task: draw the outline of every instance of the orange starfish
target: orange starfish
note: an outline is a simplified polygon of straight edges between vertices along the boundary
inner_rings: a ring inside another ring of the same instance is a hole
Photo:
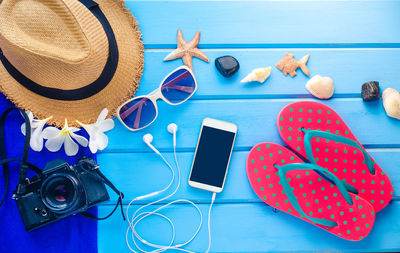
[[[193,70],[192,61],[192,57],[196,57],[204,61],[209,62],[209,58],[201,51],[197,48],[198,43],[199,45],[200,35],[200,31],[197,31],[195,35],[189,43],[184,40],[183,35],[181,29],[178,29],[177,40],[177,48],[166,57],[165,57],[164,61],[168,61],[173,60],[180,58],[182,58],[184,64]]]

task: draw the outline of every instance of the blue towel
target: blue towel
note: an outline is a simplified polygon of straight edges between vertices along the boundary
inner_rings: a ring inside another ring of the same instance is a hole
[[[12,193],[16,186],[18,178],[18,163],[12,163],[10,167],[9,187],[6,200],[0,208],[0,252],[19,253],[24,253],[29,252],[34,253],[38,252],[45,253],[76,253],[80,252],[91,253],[97,253],[97,221],[89,219],[79,215],[67,218],[31,232],[26,232],[16,204],[15,200],[11,199]],[[23,146],[24,137],[21,132],[20,127],[23,122],[22,118],[16,110],[7,117],[5,130],[6,138],[6,149],[8,158],[21,158]],[[53,159],[60,158],[65,160],[71,164],[75,164],[80,157],[86,155],[95,158],[90,152],[88,148],[81,148],[77,155],[73,157],[66,156],[63,148],[58,152],[54,153],[50,152],[44,147],[41,152],[37,152],[30,150],[28,161],[44,169],[45,164]],[[0,114],[7,108],[13,105],[0,92]],[[4,186],[4,176],[0,168],[0,194],[2,197]],[[97,215],[97,209],[93,208],[90,213]],[[81,130],[78,134],[87,136],[85,132]],[[31,170],[29,176],[35,175]]]

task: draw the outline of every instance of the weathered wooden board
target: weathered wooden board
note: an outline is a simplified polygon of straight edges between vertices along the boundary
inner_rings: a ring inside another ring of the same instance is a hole
[[[239,131],[224,191],[218,195],[212,213],[212,225],[213,241],[211,252],[299,252],[324,251],[369,252],[400,251],[400,225],[398,217],[400,210],[400,121],[386,117],[381,102],[365,103],[360,99],[360,85],[366,81],[379,80],[382,88],[392,87],[400,90],[400,83],[398,78],[400,51],[400,1],[248,1],[230,0],[212,1],[194,0],[152,1],[127,1],[128,6],[139,21],[145,47],[145,68],[138,95],[147,94],[156,88],[167,73],[182,64],[181,60],[164,63],[163,59],[176,45],[176,33],[178,28],[182,29],[185,39],[189,41],[197,30],[202,30],[200,47],[210,57],[210,65],[194,58],[194,70],[199,86],[198,90],[191,100],[180,106],[171,106],[159,101],[159,116],[153,125],[142,131],[132,133],[117,123],[116,128],[109,133],[109,146],[97,156],[103,171],[126,195],[125,203],[135,197],[158,190],[168,183],[171,175],[169,171],[161,161],[142,141],[142,136],[150,131],[154,137],[154,144],[172,162],[172,138],[165,128],[172,121],[179,125],[177,147],[182,176],[182,187],[172,199],[187,198],[199,204],[205,219],[211,196],[208,192],[191,188],[186,184],[202,119],[207,116],[237,123]],[[276,116],[286,104],[302,100],[311,100],[304,86],[308,79],[300,70],[295,78],[286,77],[274,67],[270,78],[265,84],[240,84],[240,80],[254,68],[274,65],[286,52],[293,52],[297,60],[307,53],[311,55],[308,65],[312,75],[317,74],[331,76],[335,84],[335,98],[324,102],[339,113],[374,158],[390,177],[394,185],[394,201],[378,214],[375,225],[370,235],[361,242],[347,242],[295,218],[272,209],[261,202],[249,186],[245,170],[245,159],[250,148],[260,142],[273,142],[283,144],[276,129]],[[99,252],[128,252],[125,242],[125,232],[127,224],[122,222],[119,216],[115,215],[109,220],[99,223],[98,232]],[[177,228],[177,242],[181,242],[192,233],[198,218],[195,211],[187,205],[177,205],[164,212],[174,218]],[[151,218],[137,227],[146,240],[159,243],[167,243],[171,235],[168,224],[156,218]],[[225,79],[216,71],[213,61],[221,55],[233,55],[240,61],[241,67],[238,73],[230,79]],[[204,252],[208,243],[207,229],[205,221],[199,235],[187,248],[196,252]],[[100,214],[106,214],[112,206],[102,205],[99,209]],[[135,209],[150,200],[144,200],[136,204]]]

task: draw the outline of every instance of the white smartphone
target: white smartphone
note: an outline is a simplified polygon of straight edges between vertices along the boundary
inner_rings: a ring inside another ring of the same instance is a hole
[[[193,187],[219,193],[223,189],[232,152],[237,131],[237,126],[234,124],[210,118],[205,118],[203,121],[195,153],[189,178],[189,185]]]

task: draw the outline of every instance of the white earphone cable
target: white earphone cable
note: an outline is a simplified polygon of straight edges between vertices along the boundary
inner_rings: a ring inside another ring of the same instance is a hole
[[[214,192],[212,196],[212,198],[209,209],[208,214],[208,236],[209,242],[208,247],[206,253],[208,253],[210,251],[211,245],[211,211],[214,201],[215,201],[216,193]]]
[[[133,252],[137,253],[131,246],[129,242],[129,235],[131,230],[131,238],[137,249],[142,252],[147,253],[153,252],[156,253],[165,251],[169,249],[173,249],[185,252],[193,253],[193,252],[182,248],[180,248],[188,244],[196,237],[200,230],[203,219],[202,214],[198,206],[191,201],[190,200],[182,199],[175,200],[159,207],[151,212],[142,210],[150,206],[165,200],[174,195],[178,190],[180,186],[180,181],[181,173],[177,158],[176,147],[174,144],[174,158],[178,173],[177,179],[178,181],[177,185],[171,194],[167,195],[167,196],[138,208],[133,214],[131,219],[129,219],[129,210],[132,204],[136,201],[160,194],[168,190],[173,184],[175,177],[175,173],[172,167],[164,157],[159,153],[157,153],[162,159],[171,171],[172,173],[172,177],[169,184],[161,190],[145,195],[137,197],[131,200],[127,207],[126,212],[127,220],[129,225],[127,229],[125,238],[127,246]],[[172,221],[164,215],[157,212],[175,203],[187,203],[193,206],[199,214],[200,218],[199,225],[194,233],[186,242],[173,245],[175,240],[175,227]],[[156,215],[168,221],[172,229],[172,237],[167,245],[161,245],[149,242],[143,239],[138,233],[135,228],[138,223],[151,215]],[[207,252],[209,252],[211,245],[210,216],[211,212],[211,208],[215,199],[216,193],[213,193],[208,215],[209,244],[208,247]],[[145,250],[139,246],[136,240],[138,240],[143,244],[155,248],[154,250],[150,251]]]

